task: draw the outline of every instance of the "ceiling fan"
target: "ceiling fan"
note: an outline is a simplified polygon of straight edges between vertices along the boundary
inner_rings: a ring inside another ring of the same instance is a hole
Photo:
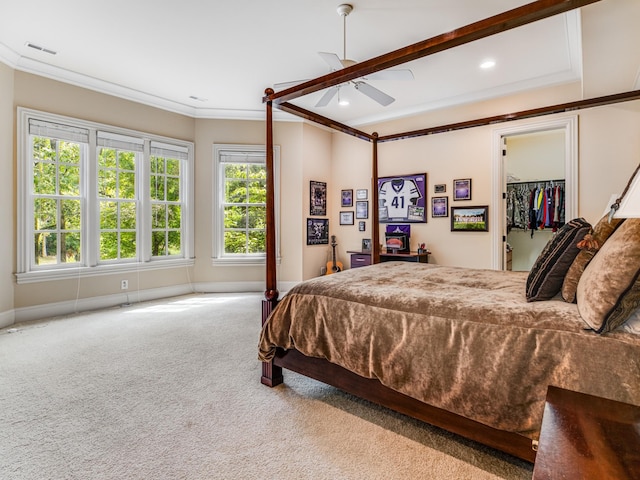
[[[338,100],[340,105],[348,105],[344,97],[340,98],[340,90],[350,84],[358,91],[377,102],[383,106],[387,106],[396,100],[387,94],[367,83],[363,80],[414,80],[413,72],[407,69],[389,69],[370,74],[370,75],[338,85],[329,88],[314,106],[319,107],[325,107],[338,94]],[[342,60],[336,53],[319,52],[320,57],[329,65],[332,72],[349,67],[358,62],[347,58],[346,51],[346,18],[353,10],[353,6],[349,4],[342,4],[337,7],[337,13],[343,17],[343,56]],[[304,82],[302,81],[275,84],[274,86],[275,90],[289,87]]]

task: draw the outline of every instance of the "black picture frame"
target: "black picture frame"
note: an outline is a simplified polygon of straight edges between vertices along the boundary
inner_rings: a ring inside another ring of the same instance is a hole
[[[362,239],[362,243],[361,250],[364,252],[370,252],[372,249],[372,240],[367,238],[366,239]]]
[[[488,206],[483,206],[451,207],[451,231],[478,232],[487,232],[489,229],[489,225]]]
[[[353,205],[353,189],[344,189],[342,190],[341,191],[341,206],[344,207],[352,207]]]
[[[469,178],[465,179],[457,179],[453,180],[453,200],[457,201],[466,200],[472,200],[472,180]]]
[[[448,197],[432,197],[431,202],[432,205],[431,214],[433,218],[448,217],[449,215],[448,201]]]
[[[340,214],[340,225],[354,225],[354,212],[352,211],[341,211]]]
[[[327,186],[326,182],[310,181],[310,216],[325,216],[327,213]]]
[[[358,230],[361,232],[365,232],[366,230],[366,222],[364,221],[359,221],[358,224]]]
[[[445,193],[446,191],[446,184],[437,184],[435,185],[434,186],[434,193],[436,194]]]
[[[368,201],[356,201],[356,218],[359,219],[368,219]]]
[[[427,173],[411,174],[378,178],[377,186],[378,194],[378,214],[380,223],[427,223],[426,209],[427,201]]]
[[[329,244],[329,219],[307,218],[307,245],[322,245]]]

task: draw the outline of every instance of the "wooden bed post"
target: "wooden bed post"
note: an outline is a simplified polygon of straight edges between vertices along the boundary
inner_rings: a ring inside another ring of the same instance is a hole
[[[372,159],[371,200],[372,232],[373,254],[372,263],[376,264],[380,262],[380,240],[379,227],[378,190],[377,186],[378,178],[378,133],[374,132],[372,135],[372,142],[373,146]]]
[[[273,132],[272,101],[266,100],[266,168],[267,172],[266,181],[266,286],[264,294],[265,298],[262,302],[262,324],[264,324],[270,314],[277,304],[279,295],[277,288],[276,265],[276,236],[275,213],[275,197]],[[261,383],[272,387],[283,383],[282,368],[270,362],[262,362],[262,372]],[[267,96],[274,93],[274,89],[268,88],[264,91]]]

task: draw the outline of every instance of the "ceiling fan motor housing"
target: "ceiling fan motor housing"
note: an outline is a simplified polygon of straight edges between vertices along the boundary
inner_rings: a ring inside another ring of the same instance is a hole
[[[353,10],[353,6],[349,4],[342,4],[337,7],[337,13],[342,16],[347,16]]]

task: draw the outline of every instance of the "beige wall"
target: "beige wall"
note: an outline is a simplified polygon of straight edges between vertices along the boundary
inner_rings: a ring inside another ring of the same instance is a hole
[[[535,118],[432,135],[413,139],[384,143],[379,146],[379,176],[427,172],[429,207],[434,184],[446,183],[449,205],[489,205],[490,210],[496,208],[497,202],[492,196],[493,132],[509,125],[515,127],[541,121]],[[640,160],[640,100],[621,104],[594,108],[544,117],[549,120],[569,115],[578,114],[579,161],[578,172],[578,214],[593,223],[598,220],[611,194],[622,190]],[[579,98],[576,85],[567,85],[534,93],[435,112],[425,115],[367,127],[366,131],[377,131],[382,135],[442,125],[566,102]],[[491,232],[450,232],[450,218],[432,218],[429,213],[427,224],[412,224],[412,250],[420,242],[425,242],[431,251],[430,262],[446,265],[485,268],[492,267],[491,248],[493,225],[489,226]],[[371,172],[350,162],[358,162],[352,141],[335,141],[332,197],[338,198],[340,189],[366,184]],[[452,181],[458,178],[472,178],[472,200],[467,202],[452,202],[451,197]],[[340,228],[340,235],[344,240],[338,252],[343,259],[348,260],[346,251],[358,246],[359,239],[365,237],[357,232],[357,226]],[[344,165],[338,165],[338,159],[349,159]]]
[[[14,71],[0,62],[0,162],[3,174],[0,181],[0,223],[4,226],[0,231],[0,243],[3,249],[3,253],[0,257],[0,325],[12,323],[14,279],[15,237],[11,225],[15,225],[14,190],[14,165],[13,158],[14,146],[13,137],[14,127],[13,106],[12,102],[14,83]]]

